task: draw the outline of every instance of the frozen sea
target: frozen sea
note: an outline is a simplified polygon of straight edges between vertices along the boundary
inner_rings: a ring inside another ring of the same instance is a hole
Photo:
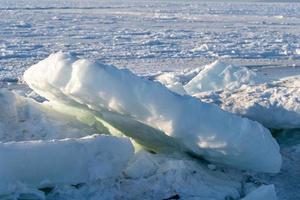
[[[185,69],[193,69],[218,60],[238,66],[249,68],[273,80],[300,74],[300,3],[240,3],[204,2],[195,0],[135,1],[126,0],[120,1],[100,0],[50,0],[0,0],[0,87],[10,87],[28,90],[27,86],[17,83],[23,83],[22,79],[23,72],[32,65],[54,53],[60,51],[70,52],[81,58],[89,58],[102,61],[123,68],[128,68],[138,75],[151,76],[160,72],[172,71],[179,72]],[[282,170],[278,175],[255,174],[244,172],[237,172],[233,170],[220,167],[214,176],[226,176],[226,182],[213,179],[209,183],[201,182],[202,186],[216,189],[208,195],[228,193],[235,195],[237,190],[242,197],[244,191],[240,191],[245,185],[274,184],[276,189],[277,195],[280,200],[300,199],[300,170],[300,148],[299,129],[295,129],[292,136],[278,135],[278,140],[282,148],[283,164]],[[170,197],[162,195],[172,193],[163,191],[157,192],[165,183],[179,188],[184,184],[191,184],[193,189],[187,193],[197,191],[198,182],[192,179],[193,175],[186,175],[187,171],[172,166],[182,166],[181,160],[166,160],[160,157],[153,158],[148,154],[135,158],[141,163],[150,156],[155,166],[159,163],[162,167],[158,173],[139,181],[123,179],[117,183],[108,181],[107,185],[113,189],[105,187],[105,183],[91,183],[81,188],[67,186],[57,187],[46,199],[76,199],[89,198],[84,194],[89,194],[90,198],[98,198],[105,194],[115,192],[120,186],[122,194],[120,199],[132,188],[138,188],[130,195],[151,200],[157,197]],[[199,181],[203,176],[201,170],[202,164],[199,174],[195,176]],[[194,170],[194,165],[188,162],[188,170]],[[243,182],[242,186],[236,186],[236,182]],[[181,176],[188,180],[178,180]],[[151,185],[156,180],[157,185]],[[144,189],[151,186],[150,190]]]
[[[21,76],[26,68],[54,52],[65,51],[72,52],[81,57],[96,59],[122,67],[127,67],[140,74],[145,74],[168,70],[176,71],[180,69],[197,67],[220,58],[236,64],[256,68],[276,68],[280,67],[291,68],[296,68],[300,66],[300,4],[294,3],[204,3],[200,1],[94,1],[69,0],[65,1],[50,1],[0,0],[0,80],[13,80]]]

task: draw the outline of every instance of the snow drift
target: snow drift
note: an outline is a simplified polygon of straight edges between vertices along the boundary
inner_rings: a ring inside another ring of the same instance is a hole
[[[45,141],[36,141],[14,142],[0,143],[0,175],[1,179],[0,186],[0,193],[7,192],[15,184],[20,182],[33,187],[45,187],[61,184],[75,184],[113,177],[120,174],[133,154],[133,147],[128,139],[102,135],[94,135],[78,139],[69,139]]]
[[[259,77],[254,72],[250,70],[245,67],[237,67],[230,65],[228,65],[220,61],[215,61],[214,63],[207,65],[199,72],[197,76],[196,76],[185,85],[184,88],[188,94],[192,95],[199,92],[223,89],[233,89],[238,88],[245,84],[250,85],[257,83],[261,81]]]
[[[278,172],[281,165],[281,158],[278,145],[268,130],[258,123],[226,112],[211,104],[203,103],[192,97],[178,95],[170,91],[159,83],[153,82],[139,77],[126,70],[120,70],[112,66],[97,62],[93,62],[83,59],[79,59],[68,54],[56,53],[28,69],[24,75],[24,79],[33,90],[50,101],[77,107],[83,107],[99,114],[106,112],[133,119],[159,130],[168,136],[164,140],[174,139],[190,151],[211,161],[221,163],[240,168],[266,172]],[[112,125],[117,121],[111,120]],[[149,135],[143,138],[152,138]],[[123,126],[118,126],[121,131]]]

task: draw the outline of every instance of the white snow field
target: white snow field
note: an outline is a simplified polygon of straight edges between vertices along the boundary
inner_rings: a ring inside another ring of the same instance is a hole
[[[300,200],[300,140],[298,87],[300,71],[300,4],[288,2],[274,3],[252,2],[206,2],[199,0],[122,0],[0,0],[0,199],[52,200],[113,199],[160,199],[214,200],[243,199],[269,199]],[[67,55],[57,59],[57,64],[52,63],[40,77],[28,77],[40,81],[33,92],[23,79],[24,72],[31,66],[59,51],[70,52],[74,57]],[[279,169],[279,161],[273,166],[274,156],[268,155],[267,150],[272,151],[276,158],[282,157],[282,164],[279,173],[267,173],[241,169]],[[71,63],[77,70],[73,70],[72,81],[67,81]],[[201,142],[204,136],[212,136],[205,143]],[[118,70],[110,65],[131,70]],[[84,76],[92,71],[89,80]],[[99,63],[90,65],[92,59]],[[91,60],[82,62],[81,58]]]
[[[77,103],[91,110],[101,113],[102,110],[108,110],[134,119],[162,131],[167,135],[174,138],[188,150],[211,161],[224,164],[242,169],[246,169],[264,172],[279,172],[281,165],[281,158],[278,145],[268,130],[256,122],[251,121],[223,111],[214,105],[203,103],[192,97],[186,96],[181,96],[171,92],[161,84],[141,78],[126,70],[120,70],[113,66],[78,58],[70,55],[59,52],[32,66],[24,72],[24,79],[29,86],[37,93],[50,101],[59,102],[63,104],[71,105]],[[112,126],[116,123],[109,119]],[[102,119],[106,120],[106,115],[104,114]],[[125,128],[119,126],[120,131]]]

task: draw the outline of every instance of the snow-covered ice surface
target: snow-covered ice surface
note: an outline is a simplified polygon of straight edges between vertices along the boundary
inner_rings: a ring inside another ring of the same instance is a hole
[[[72,185],[60,185],[54,188],[44,188],[40,190],[21,184],[15,186],[15,193],[0,198],[13,199],[96,199],[100,197],[107,199],[165,199],[173,196],[173,199],[239,199],[262,185],[274,185],[279,200],[300,199],[299,192],[300,144],[299,129],[278,130],[278,128],[297,126],[298,85],[296,79],[279,80],[283,78],[300,74],[299,66],[300,34],[300,4],[294,3],[211,3],[196,1],[128,1],[34,0],[0,0],[0,86],[15,90],[22,96],[27,96],[42,102],[44,99],[30,92],[26,85],[17,84],[26,69],[54,52],[62,50],[75,53],[79,57],[97,59],[122,68],[126,67],[147,78],[159,81],[177,93],[186,94],[183,86],[199,73],[204,66],[217,60],[239,67],[247,67],[263,78],[266,83],[250,87],[238,88],[229,101],[235,102],[249,96],[248,108],[258,108],[259,103],[273,110],[264,114],[265,118],[260,121],[268,125],[265,120],[274,120],[271,127],[275,126],[274,135],[281,146],[283,161],[281,172],[275,175],[245,172],[189,158],[144,152],[137,153],[121,175],[113,179],[101,180]],[[88,124],[91,120],[89,113],[79,114],[82,118],[74,120],[74,116],[61,112],[57,113],[45,105],[41,108],[30,100],[17,97],[19,103],[4,101],[0,96],[1,108],[5,114],[0,113],[2,125],[0,134],[1,142],[43,140],[70,138],[79,138],[96,133],[103,133],[107,131],[100,123]],[[220,97],[225,93],[231,97],[230,91],[213,91],[217,95],[206,94],[206,100],[221,99],[215,104],[223,106],[226,101]],[[234,111],[242,115],[245,110],[242,106],[236,106]],[[55,130],[68,129],[60,134]],[[226,108],[235,108],[227,103]],[[35,110],[43,109],[41,113]]]
[[[299,51],[300,47],[299,24],[300,5],[289,3],[284,4],[214,3],[205,3],[197,1],[136,1],[132,0],[124,1],[102,1],[90,0],[86,1],[78,0],[44,0],[38,1],[12,0],[14,1],[0,0],[0,13],[0,69],[1,79],[12,81],[21,76],[25,69],[40,60],[44,59],[51,53],[61,50],[75,53],[85,58],[93,58],[122,67],[128,67],[138,73],[146,74],[160,70],[176,70],[195,67],[215,60],[222,55],[238,65],[254,67],[267,66],[274,67],[299,65]]]

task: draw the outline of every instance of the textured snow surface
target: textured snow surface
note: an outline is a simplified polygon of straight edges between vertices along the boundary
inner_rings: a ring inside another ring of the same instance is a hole
[[[171,92],[161,84],[140,78],[127,70],[120,70],[112,66],[77,58],[73,56],[59,52],[51,55],[44,60],[29,68],[24,75],[24,79],[33,90],[50,101],[56,101],[68,104],[75,102],[88,108],[101,113],[101,110],[109,109],[123,115],[127,115],[154,128],[159,129],[172,138],[176,138],[186,148],[196,154],[212,161],[244,169],[248,169],[265,172],[279,172],[281,165],[281,158],[278,145],[271,135],[269,131],[258,123],[223,111],[216,106],[209,104],[203,103],[192,97],[186,96],[181,96]]]
[[[255,85],[252,86],[248,85],[232,91],[226,90],[216,91],[218,92],[199,93],[194,95],[203,101],[215,103],[225,110],[251,119],[257,121],[270,128],[279,129],[285,129],[300,128],[300,101],[299,97],[300,93],[300,80],[298,76],[284,79],[279,81]]]

